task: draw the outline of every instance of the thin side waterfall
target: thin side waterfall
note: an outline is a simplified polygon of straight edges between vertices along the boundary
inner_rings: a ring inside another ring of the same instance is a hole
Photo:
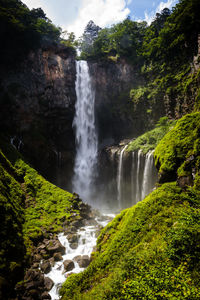
[[[142,154],[142,150],[139,150],[137,154],[138,154],[137,161],[137,169],[136,173],[137,171],[136,180],[136,201],[135,201],[136,203],[141,200],[141,186],[140,188],[141,182],[140,173],[142,173],[140,167],[141,169],[141,162]]]
[[[154,151],[150,151],[145,155],[143,154],[141,150],[139,150],[139,151],[135,153],[137,157],[136,161],[132,159],[132,166],[135,170],[136,176],[135,180],[136,182],[136,194],[132,196],[133,202],[136,203],[141,200],[145,198],[153,189],[155,185],[157,179],[157,175],[156,170],[154,164],[154,157],[153,155]],[[132,172],[134,172],[133,169]]]
[[[149,192],[152,188],[152,172],[154,161],[153,155],[154,151],[149,151],[146,156],[145,159],[145,164],[143,180],[142,187],[142,199],[146,198],[145,197]]]
[[[76,64],[76,89],[77,101],[75,107],[76,112],[74,117],[73,126],[75,130],[76,144],[76,152],[73,181],[72,179],[73,190],[77,192],[85,202],[91,203],[93,190],[93,186],[94,180],[96,173],[97,157],[98,151],[98,143],[97,134],[95,126],[95,94],[93,88],[92,90],[91,78],[90,78],[88,65],[86,61],[77,61]]]
[[[135,173],[135,152],[132,152],[132,161],[131,176],[131,198],[133,199],[135,195],[136,190],[135,179],[135,175],[134,177]]]
[[[121,150],[120,154],[118,168],[117,179],[117,183],[118,199],[118,204],[120,210],[122,207],[122,192],[123,170],[123,156],[124,152],[128,145],[124,145],[126,146]]]

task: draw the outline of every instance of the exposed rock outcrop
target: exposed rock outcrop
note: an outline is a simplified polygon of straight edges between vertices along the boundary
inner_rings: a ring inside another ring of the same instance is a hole
[[[75,90],[75,78],[76,74],[75,65],[75,53],[72,49],[56,45],[41,48],[38,52],[31,52],[24,62],[12,71],[2,70],[0,74],[0,83],[1,87],[0,96],[0,124],[4,131],[11,136],[11,143],[23,153],[26,158],[45,176],[59,185],[65,187],[69,187],[69,182],[67,174],[67,170],[72,170],[74,146],[74,139],[72,127],[72,123],[74,114],[74,105],[76,97]],[[66,176],[62,176],[62,172],[65,172]],[[65,181],[61,181],[60,178],[65,178]],[[60,169],[58,174],[58,168]]]
[[[140,115],[135,115],[133,109],[133,105],[129,97],[130,89],[144,83],[144,79],[139,74],[139,70],[124,59],[120,59],[117,63],[112,61],[108,62],[89,62],[89,66],[92,79],[96,94],[95,98],[97,127],[98,127],[99,137],[102,146],[117,142],[125,136],[129,136],[130,132],[132,136],[137,135],[144,129],[145,120],[142,116],[142,111]],[[141,125],[141,124],[143,124],[143,129]]]

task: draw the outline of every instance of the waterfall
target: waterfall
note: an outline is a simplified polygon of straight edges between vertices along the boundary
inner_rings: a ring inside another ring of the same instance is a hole
[[[140,188],[141,182],[140,173],[142,173],[140,167],[141,169],[141,162],[142,154],[142,150],[139,150],[137,154],[138,154],[137,161],[137,169],[136,173],[137,171],[136,178],[136,195],[135,199],[136,197],[135,201],[136,203],[141,200],[141,186]]]
[[[146,198],[145,197],[149,192],[152,188],[152,183],[151,185],[152,180],[151,175],[152,177],[152,170],[154,162],[154,160],[153,155],[154,151],[149,151],[146,156],[145,158],[145,162],[144,173],[142,187],[142,199]]]
[[[133,199],[135,195],[136,188],[135,181],[135,175],[134,177],[135,171],[135,152],[132,152],[132,161],[131,176],[131,198]]]
[[[132,173],[135,172],[135,182],[132,181],[132,183],[133,187],[135,183],[136,187],[135,190],[136,190],[135,194],[132,194],[132,203],[134,204],[143,199],[152,191],[154,187],[156,182],[157,176],[156,170],[154,164],[154,159],[153,155],[154,151],[150,151],[145,155],[143,154],[141,150],[137,151],[139,152],[134,152],[137,158],[135,161],[133,158],[134,157],[132,154]]]
[[[97,135],[95,125],[95,114],[94,110],[95,104],[95,96],[94,91],[92,88],[88,65],[86,61],[76,61],[76,91],[77,99],[75,107],[75,115],[73,123],[73,126],[75,130],[76,144],[76,153],[74,171],[74,175],[72,180],[73,190],[77,192],[84,200],[90,203],[92,198],[93,184],[95,176],[95,170],[97,162],[98,146]]]
[[[117,183],[118,199],[118,204],[120,210],[122,207],[122,190],[123,186],[122,188],[123,178],[123,156],[124,152],[128,145],[125,145],[121,151],[120,154],[118,167],[117,178]]]

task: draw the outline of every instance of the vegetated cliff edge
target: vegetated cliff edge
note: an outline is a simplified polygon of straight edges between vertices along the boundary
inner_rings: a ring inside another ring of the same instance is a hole
[[[75,49],[54,43],[50,43],[50,46],[44,46],[38,50],[30,53],[27,58],[16,67],[6,69],[5,67],[1,69],[0,76],[1,87],[0,98],[0,121],[3,132],[9,136],[14,146],[44,175],[63,186],[68,186],[66,182],[59,182],[59,178],[62,178],[62,168],[66,172],[72,170],[74,147],[74,136],[72,128],[72,124],[74,113],[74,106],[76,98],[75,89],[75,80],[76,76],[75,63]],[[59,164],[60,166],[62,160],[62,167],[58,179],[57,169]]]
[[[71,275],[64,284],[61,291],[62,299],[161,299],[196,299],[200,297],[199,291],[200,283],[200,263],[199,259],[200,251],[200,174],[200,142],[199,138],[200,122],[200,112],[187,115],[178,121],[174,128],[170,130],[158,145],[155,152],[156,162],[165,183],[161,185],[141,202],[129,209],[124,210],[109,224],[102,231],[97,243],[97,251],[93,255],[93,260],[89,267],[82,273],[77,275]]]
[[[44,278],[45,267],[49,269],[54,262],[53,254],[56,252],[63,254],[64,248],[58,241],[56,233],[63,232],[66,228],[69,232],[72,221],[80,224],[83,214],[86,219],[90,208],[81,201],[77,195],[73,195],[57,187],[46,180],[24,161],[24,159],[12,145],[10,145],[8,140],[1,138],[0,143],[0,206],[1,218],[0,241],[1,245],[0,258],[0,298],[3,299],[38,299],[48,299],[48,284]]]

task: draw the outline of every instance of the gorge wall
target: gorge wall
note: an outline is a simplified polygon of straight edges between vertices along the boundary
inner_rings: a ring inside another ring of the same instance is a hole
[[[125,137],[129,136],[138,135],[144,130],[146,126],[144,117],[145,111],[144,109],[135,114],[133,106],[129,96],[130,90],[136,86],[144,84],[144,79],[140,74],[138,68],[130,64],[125,59],[121,59],[117,62],[112,61],[100,62],[89,62],[89,66],[94,88],[95,88],[96,121],[99,135],[100,147],[118,142]]]
[[[68,177],[66,173],[70,173],[73,168],[74,140],[74,136],[72,128],[72,124],[74,113],[74,108],[76,96],[75,91],[75,80],[76,76],[75,63],[75,51],[71,48],[67,48],[63,46],[55,44],[41,49],[36,52],[31,52],[27,58],[14,69],[10,70],[2,70],[0,74],[1,89],[0,96],[0,114],[2,131],[10,137],[12,143],[41,173],[52,181],[61,186],[70,186],[66,181]],[[57,172],[59,166],[59,173]],[[64,172],[65,176],[62,176]]]
[[[75,139],[72,125],[74,117],[76,96],[75,87],[76,76],[75,59],[75,51],[71,48],[56,44],[43,47],[36,52],[31,52],[24,61],[11,70],[2,68],[0,74],[0,120],[2,132],[10,137],[11,142],[33,165],[40,172],[47,178],[59,186],[72,191],[71,180],[73,173],[75,150]],[[192,111],[198,95],[199,78],[198,74],[200,49],[191,66],[190,75],[193,80],[180,95],[172,89],[166,93],[162,92],[154,97],[149,99],[146,92],[136,101],[130,97],[130,90],[145,87],[148,81],[137,66],[133,65],[123,58],[117,60],[93,61],[88,62],[93,89],[95,93],[95,116],[98,135],[99,150],[102,151],[105,147],[117,144],[124,138],[134,138],[152,128],[160,117],[166,115],[172,118],[179,118],[184,114]],[[106,178],[105,172],[100,169],[104,166],[104,156],[100,153],[99,168],[100,177]],[[110,166],[113,158],[109,158]]]

